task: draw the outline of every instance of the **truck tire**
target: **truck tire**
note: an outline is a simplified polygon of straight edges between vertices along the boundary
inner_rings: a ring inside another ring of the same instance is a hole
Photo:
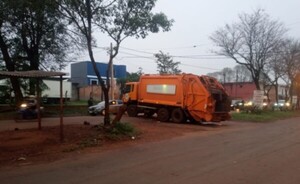
[[[129,105],[127,108],[127,113],[129,117],[136,117],[138,113],[137,108],[137,106],[135,105]]]
[[[172,121],[176,123],[182,123],[186,121],[186,117],[184,113],[180,108],[177,108],[173,110],[171,114]]]
[[[170,116],[170,114],[167,108],[160,108],[157,113],[157,119],[162,122],[167,122],[169,120]]]

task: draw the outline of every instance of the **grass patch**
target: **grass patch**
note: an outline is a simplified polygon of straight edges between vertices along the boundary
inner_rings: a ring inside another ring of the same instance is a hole
[[[114,140],[119,140],[127,137],[131,138],[135,138],[138,134],[138,132],[136,128],[131,124],[127,123],[123,123],[117,122],[112,128],[108,130],[108,134],[107,137]]]
[[[233,122],[234,121],[239,121],[258,122],[267,122],[294,117],[300,116],[299,115],[299,111],[262,111],[259,113],[250,113],[242,112],[238,113],[234,112],[231,114]]]
[[[65,152],[71,152],[79,150],[82,150],[89,147],[93,147],[102,146],[108,141],[108,142],[121,141],[131,139],[135,139],[140,133],[132,124],[126,123],[117,123],[113,126],[107,126],[99,125],[94,127],[95,129],[96,127],[98,132],[97,135],[96,135],[83,139],[78,143],[76,145],[66,149],[62,151]]]

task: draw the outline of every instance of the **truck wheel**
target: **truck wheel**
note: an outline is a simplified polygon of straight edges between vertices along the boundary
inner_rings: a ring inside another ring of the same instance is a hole
[[[177,108],[173,110],[171,116],[171,117],[173,121],[173,122],[177,123],[181,123],[186,121],[186,118],[184,112],[179,108]]]
[[[138,113],[137,110],[137,106],[135,105],[129,105],[127,108],[127,113],[129,117],[136,117]]]
[[[170,116],[169,112],[167,108],[160,108],[157,113],[157,119],[162,122],[167,122],[169,120]]]

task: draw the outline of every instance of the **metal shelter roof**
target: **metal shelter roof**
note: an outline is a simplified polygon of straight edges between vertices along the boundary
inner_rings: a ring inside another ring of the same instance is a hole
[[[39,80],[39,79],[52,77],[56,76],[60,76],[60,138],[62,142],[63,140],[63,109],[62,90],[62,76],[65,75],[66,75],[66,73],[60,72],[45,71],[37,70],[33,70],[29,71],[0,71],[0,79],[3,78],[11,77],[22,78],[35,78]],[[40,110],[40,99],[39,90],[37,90],[37,99],[38,119],[38,126],[40,130],[41,128],[41,114],[39,108]]]
[[[66,73],[60,72],[47,71],[35,70],[32,70],[28,71],[0,71],[0,76],[5,77],[10,77],[27,78],[45,78],[57,76],[61,76],[66,75]]]

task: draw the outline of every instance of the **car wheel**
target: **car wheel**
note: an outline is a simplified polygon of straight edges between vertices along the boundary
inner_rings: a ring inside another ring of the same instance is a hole
[[[105,109],[104,109],[100,111],[100,115],[103,115],[104,117],[105,113]]]
[[[90,112],[88,113],[92,116],[93,116],[97,115],[93,112]]]

